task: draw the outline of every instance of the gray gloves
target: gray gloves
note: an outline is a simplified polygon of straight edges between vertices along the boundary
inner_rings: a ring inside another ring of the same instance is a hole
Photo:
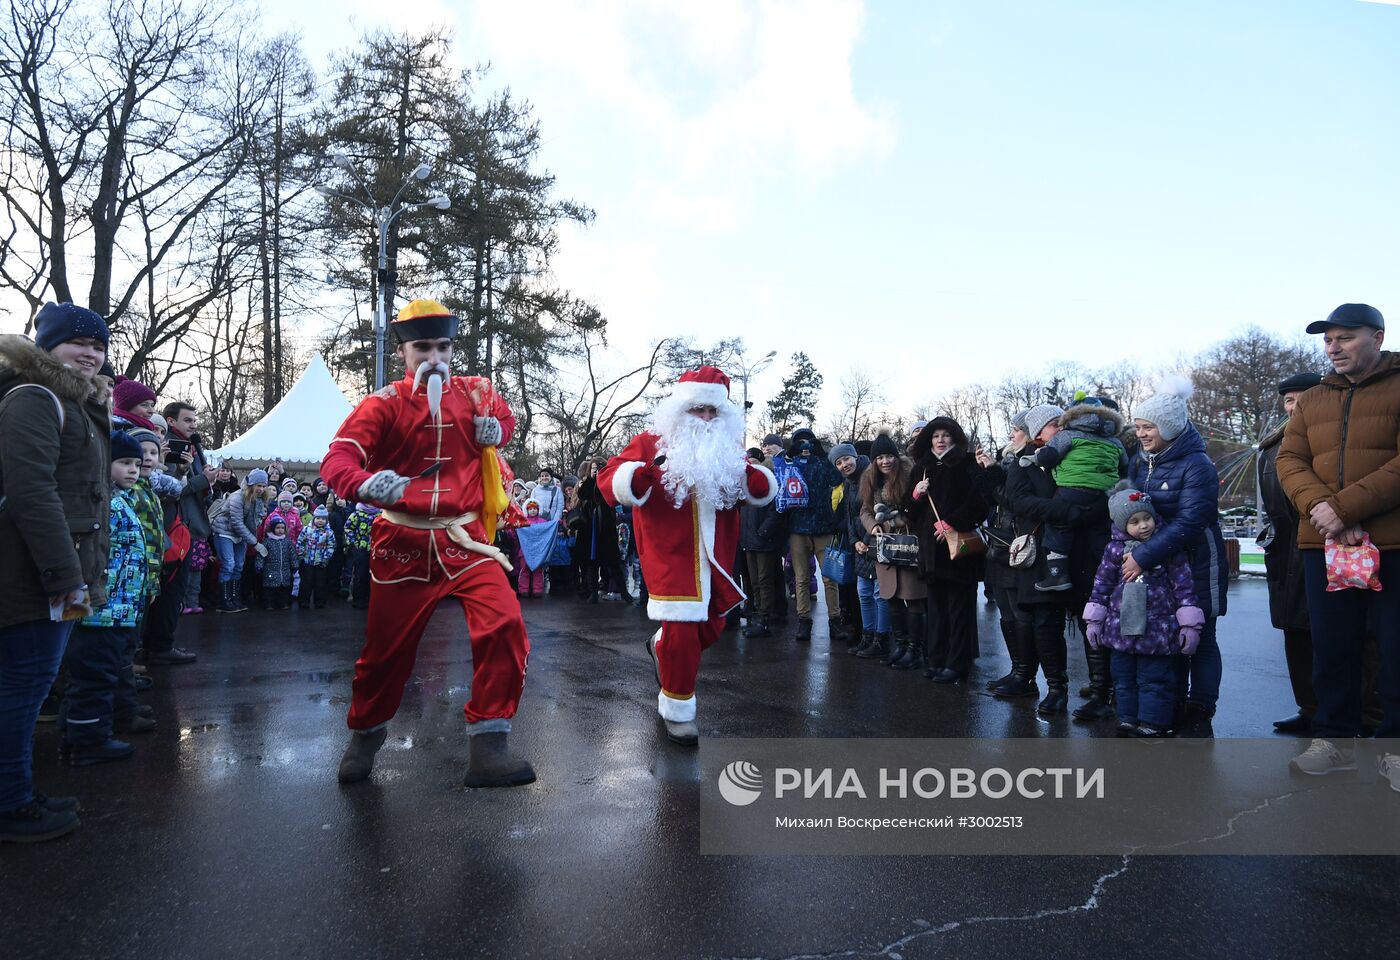
[[[361,484],[357,498],[382,506],[392,506],[402,499],[411,478],[402,476],[390,470],[381,470],[372,475]]]
[[[492,417],[475,417],[474,421],[475,427],[475,440],[479,446],[498,446],[503,438],[503,432],[499,419]]]

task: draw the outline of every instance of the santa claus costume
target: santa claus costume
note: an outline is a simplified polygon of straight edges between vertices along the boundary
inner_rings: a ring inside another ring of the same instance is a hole
[[[509,503],[497,447],[509,441],[515,422],[508,405],[486,378],[452,376],[445,360],[457,323],[446,308],[431,300],[414,300],[391,326],[400,343],[426,349],[436,344],[438,364],[426,360],[399,381],[366,398],[342,424],[323,463],[322,475],[332,488],[384,508],[370,529],[371,590],[365,644],[356,665],[348,724],[353,734],[340,766],[341,783],[367,779],[390,720],[398,711],[421,637],[438,602],[450,596],[461,601],[470,635],[474,676],[465,714],[471,746],[466,786],[511,786],[535,780],[530,764],[509,755],[505,741],[523,689],[529,646],[518,601],[506,577],[509,561],[492,545],[496,524]]]
[[[607,502],[632,508],[635,540],[649,594],[648,615],[663,624],[647,641],[659,683],[658,710],[671,740],[690,746],[698,741],[695,688],[702,651],[718,641],[727,613],[745,600],[735,570],[740,527],[739,504],[745,500],[762,506],[773,499],[778,489],[773,476],[765,467],[748,464],[743,446],[743,412],[729,399],[729,378],[717,368],[705,366],[682,375],[673,394],[656,406],[652,428],[634,437],[620,455],[611,459],[597,482]]]

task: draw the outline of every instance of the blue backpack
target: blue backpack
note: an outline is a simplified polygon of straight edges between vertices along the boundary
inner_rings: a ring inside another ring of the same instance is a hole
[[[778,457],[774,464],[774,473],[778,486],[776,501],[776,508],[779,513],[806,508],[810,503],[810,494],[807,484],[799,466],[785,457]]]

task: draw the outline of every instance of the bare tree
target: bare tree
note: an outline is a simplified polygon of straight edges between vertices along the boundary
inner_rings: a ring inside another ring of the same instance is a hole
[[[566,387],[557,380],[541,393],[540,412],[548,425],[536,431],[540,441],[539,448],[551,462],[570,467],[587,457],[617,450],[646,418],[646,394],[656,383],[668,341],[658,341],[645,363],[617,374],[602,372],[600,352],[605,343],[597,332],[583,332],[578,338],[579,365],[582,369],[582,381],[577,388]]]

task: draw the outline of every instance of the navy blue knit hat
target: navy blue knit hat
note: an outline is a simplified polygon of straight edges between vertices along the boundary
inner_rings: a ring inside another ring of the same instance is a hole
[[[93,338],[101,341],[104,347],[109,344],[110,332],[103,318],[92,310],[70,303],[54,303],[50,302],[41,308],[35,318],[35,343],[46,352],[62,343],[81,338]]]
[[[111,460],[129,459],[144,460],[144,453],[139,442],[124,431],[112,431],[110,436],[111,446]]]

